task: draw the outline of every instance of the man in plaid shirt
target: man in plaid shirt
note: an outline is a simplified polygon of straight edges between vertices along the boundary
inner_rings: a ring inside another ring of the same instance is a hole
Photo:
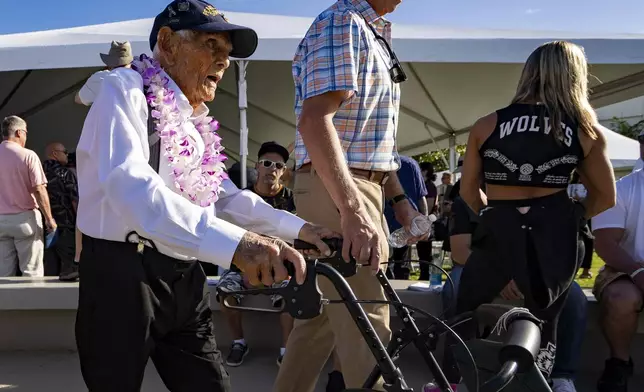
[[[408,229],[414,217],[420,215],[410,204],[396,175],[399,165],[396,142],[400,97],[399,85],[406,77],[390,46],[391,42],[391,24],[382,17],[393,11],[402,0],[339,0],[316,18],[296,52],[293,65],[298,123],[295,148],[296,168],[294,195],[298,213],[303,218],[342,233],[344,240],[343,257],[348,261],[350,253],[360,264],[369,263],[372,268],[360,268],[357,275],[347,279],[359,299],[384,300],[384,293],[374,274],[388,258],[387,229],[383,214],[383,194],[394,209],[396,219]],[[343,306],[327,306],[321,316],[311,320],[297,320],[290,336],[284,360],[274,388],[275,392],[312,392],[319,374],[332,351],[336,347],[347,388],[360,388],[375,364],[371,352]],[[386,344],[392,335],[389,326],[389,307],[385,305],[363,305],[377,333]],[[319,284],[326,298],[335,299],[339,296],[328,280],[320,279]]]

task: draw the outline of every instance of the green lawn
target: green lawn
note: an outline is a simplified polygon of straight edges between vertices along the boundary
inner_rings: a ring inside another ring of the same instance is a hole
[[[591,267],[592,279],[576,279],[580,286],[584,288],[592,289],[596,277],[600,268],[605,264],[603,260],[595,253],[593,254],[592,269]]]
[[[592,289],[594,282],[600,268],[606,263],[602,260],[595,252],[593,256],[592,266],[591,270],[592,278],[588,279],[581,279],[577,278],[576,280],[582,288],[587,289]],[[415,270],[417,271],[411,273],[410,280],[418,280],[419,276],[419,270]],[[447,279],[443,275],[443,280]]]

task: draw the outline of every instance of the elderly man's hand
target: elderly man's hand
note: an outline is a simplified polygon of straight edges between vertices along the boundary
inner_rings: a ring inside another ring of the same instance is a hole
[[[329,248],[323,241],[323,239],[336,238],[341,238],[340,234],[321,226],[310,223],[306,223],[301,229],[299,233],[299,239],[308,243],[315,245],[318,249],[316,250],[307,250],[303,251],[304,255],[315,257],[325,256],[326,257],[331,256],[332,252]]]
[[[275,282],[280,282],[288,278],[288,274],[284,262],[291,262],[295,268],[295,277],[298,284],[303,284],[305,279],[306,264],[302,255],[283,241],[273,238],[262,236],[248,231],[242,238],[233,257],[232,263],[236,265],[247,276],[249,283],[253,286],[257,286],[261,283],[265,286],[269,287]]]

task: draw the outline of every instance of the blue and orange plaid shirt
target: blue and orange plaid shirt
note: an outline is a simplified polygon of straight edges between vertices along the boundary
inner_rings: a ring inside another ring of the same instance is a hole
[[[295,111],[299,122],[303,102],[309,98],[333,91],[350,91],[353,95],[340,106],[333,119],[349,168],[378,171],[394,171],[398,169],[399,163],[396,147],[396,138],[400,100],[400,87],[392,82],[389,72],[392,62],[388,52],[366,23],[371,24],[381,37],[391,44],[391,23],[376,14],[366,0],[338,0],[335,4],[320,14],[313,23],[298,48],[293,61],[293,74],[296,88],[295,101]],[[297,168],[311,161],[298,129],[296,133],[295,154]]]

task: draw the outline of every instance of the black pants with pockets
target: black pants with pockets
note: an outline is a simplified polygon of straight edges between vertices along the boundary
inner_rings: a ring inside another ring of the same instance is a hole
[[[75,256],[75,228],[59,228],[59,233],[55,243],[50,248],[45,250],[44,255],[44,276],[58,276],[62,273],[68,272],[72,269]]]
[[[90,392],[140,392],[147,361],[151,358],[163,382],[171,392],[193,392],[197,391],[230,392],[230,382],[215,341],[205,274],[198,262],[183,262],[161,254],[147,247],[142,255],[137,253],[135,244],[106,241],[83,236],[83,248],[80,265],[82,275],[76,326],[76,337],[83,378]]]
[[[544,321],[542,332],[541,350],[537,360],[537,365],[544,375],[549,376],[555,360],[557,321],[566,300],[570,285],[574,279],[579,266],[577,254],[580,228],[585,224],[583,206],[569,199],[566,192],[562,191],[552,195],[535,199],[516,201],[489,201],[489,207],[481,213],[480,222],[472,238],[472,253],[462,273],[457,302],[457,313],[474,310],[483,304],[492,302],[504,287],[513,279],[525,298],[525,305],[535,316]],[[523,215],[516,207],[529,206],[530,210]]]

